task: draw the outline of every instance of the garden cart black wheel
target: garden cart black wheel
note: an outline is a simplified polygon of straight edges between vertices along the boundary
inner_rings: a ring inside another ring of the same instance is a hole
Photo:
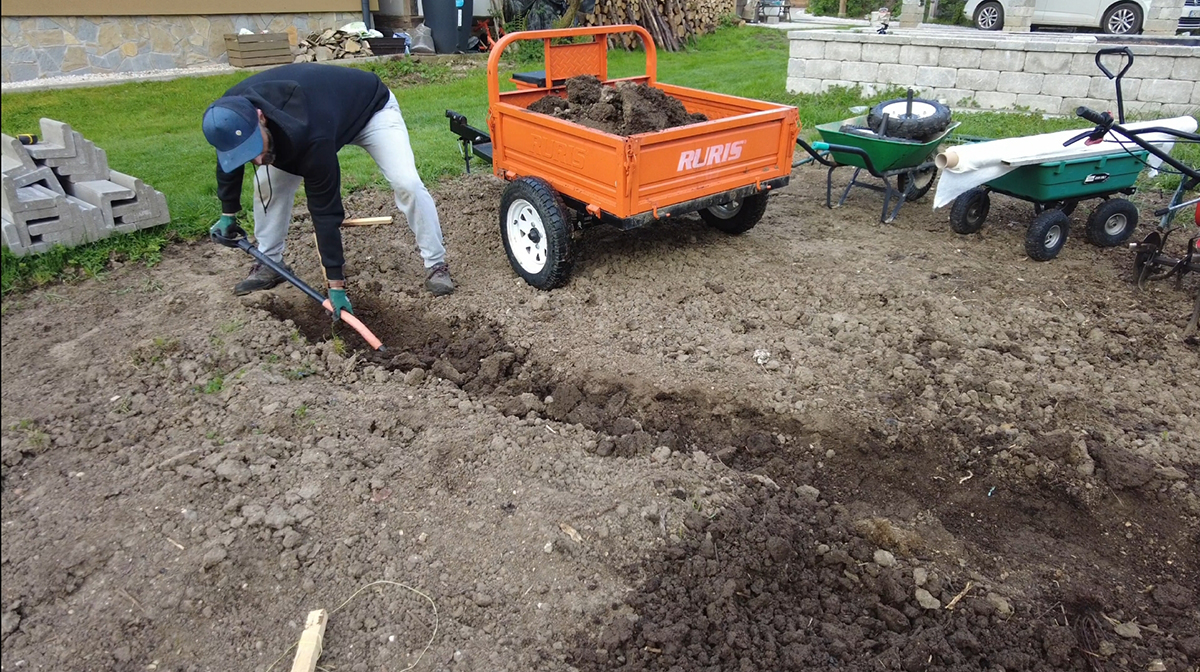
[[[1056,209],[1048,209],[1036,217],[1026,233],[1025,249],[1028,256],[1035,261],[1047,261],[1056,257],[1064,246],[1069,235],[1070,221],[1066,214]]]
[[[868,115],[867,121],[869,128],[884,137],[921,140],[937,135],[946,129],[951,123],[951,112],[948,107],[934,100],[914,98],[910,102],[906,97],[886,101],[874,106]],[[884,127],[884,116],[888,118]]]
[[[701,210],[699,214],[707,224],[725,233],[736,235],[750,230],[759,222],[766,209],[768,194],[764,192],[737,199]]]
[[[907,202],[914,202],[924,197],[933,186],[937,172],[935,166],[924,170],[913,170],[897,175],[897,187],[904,195]]]
[[[1051,209],[1057,209],[1069,216],[1075,211],[1078,201],[1053,201],[1048,203],[1034,202],[1034,210],[1035,216],[1040,214],[1046,210]]]
[[[525,177],[514,181],[507,186],[502,197],[500,212],[500,228],[505,251],[512,267],[528,284],[539,289],[548,290],[564,284],[569,276],[572,264],[570,228],[561,196],[547,182],[539,178]]]
[[[1004,19],[1004,9],[1000,2],[992,1],[981,3],[976,9],[973,18],[973,22],[976,28],[981,30],[996,31],[1003,29]]]
[[[958,196],[953,203],[950,215],[950,227],[954,232],[965,235],[978,232],[986,219],[990,210],[990,197],[987,190],[981,187],[976,187]]]
[[[1139,219],[1137,207],[1131,202],[1122,198],[1103,201],[1093,212],[1087,221],[1085,233],[1089,241],[1098,247],[1113,247],[1124,243],[1132,234],[1136,228]]]

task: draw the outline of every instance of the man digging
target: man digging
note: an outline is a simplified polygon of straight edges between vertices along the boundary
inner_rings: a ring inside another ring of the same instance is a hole
[[[344,310],[354,312],[346,293],[340,227],[344,218],[337,151],[348,144],[358,145],[369,153],[395,191],[395,202],[413,232],[426,269],[425,288],[438,297],[455,290],[446,263],[441,229],[435,203],[418,175],[406,126],[394,95],[375,74],[347,67],[302,63],[277,67],[251,76],[228,90],[204,112],[202,128],[206,138],[217,150],[217,185],[223,213],[209,233],[227,238],[236,231],[245,163],[255,164],[254,227],[258,250],[281,264],[295,195],[303,180],[335,318]],[[248,277],[234,287],[237,296],[273,287],[284,281],[283,277],[264,265],[255,262]]]

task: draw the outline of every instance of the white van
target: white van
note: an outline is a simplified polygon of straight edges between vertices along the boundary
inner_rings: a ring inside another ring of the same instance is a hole
[[[1137,34],[1141,32],[1144,18],[1152,0],[1035,0],[1032,21],[1032,27],[1043,26],[1090,28],[1098,28],[1105,33],[1116,34]],[[964,12],[977,28],[984,30],[1002,30],[1009,5],[1009,0],[966,0]]]

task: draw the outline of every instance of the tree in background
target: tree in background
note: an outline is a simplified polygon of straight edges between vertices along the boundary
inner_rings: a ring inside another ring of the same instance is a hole
[[[894,13],[900,4],[899,0],[810,0],[807,9],[808,14],[820,16],[839,16],[840,4],[845,3],[846,16],[852,18],[860,18],[868,16],[871,12],[885,7]],[[961,3],[959,9],[961,12]]]

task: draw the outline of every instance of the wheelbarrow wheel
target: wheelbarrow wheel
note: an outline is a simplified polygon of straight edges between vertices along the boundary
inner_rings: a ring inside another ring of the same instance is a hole
[[[750,230],[759,222],[766,209],[768,194],[764,193],[754,194],[719,205],[713,206],[700,211],[700,215],[707,224],[727,234],[738,235]]]
[[[1037,216],[1029,227],[1026,235],[1025,246],[1027,256],[1036,261],[1047,261],[1056,257],[1064,246],[1069,235],[1070,220],[1067,215],[1060,210],[1054,209],[1049,209]]]
[[[935,180],[937,172],[935,167],[920,171],[914,170],[897,175],[897,189],[904,194],[906,201],[914,202],[924,197],[931,189]]]
[[[965,235],[978,232],[981,228],[987,217],[990,210],[990,197],[987,190],[981,187],[976,187],[958,196],[953,203],[950,215],[950,227],[954,232]]]
[[[561,197],[547,182],[539,178],[525,177],[511,182],[504,191],[500,211],[500,230],[506,254],[514,271],[533,287],[544,290],[549,290],[564,284],[569,276],[572,267],[570,229]]]
[[[919,98],[912,99],[910,112],[908,99],[902,98],[882,102],[872,108],[867,118],[867,123],[871,130],[880,133],[885,116],[889,117],[881,135],[888,137],[920,140],[934,136],[945,130],[951,123],[951,112],[949,108],[937,101]]]
[[[1103,201],[1093,212],[1086,223],[1086,235],[1089,241],[1098,247],[1112,247],[1122,244],[1133,234],[1139,219],[1137,207],[1131,202],[1122,198]]]

